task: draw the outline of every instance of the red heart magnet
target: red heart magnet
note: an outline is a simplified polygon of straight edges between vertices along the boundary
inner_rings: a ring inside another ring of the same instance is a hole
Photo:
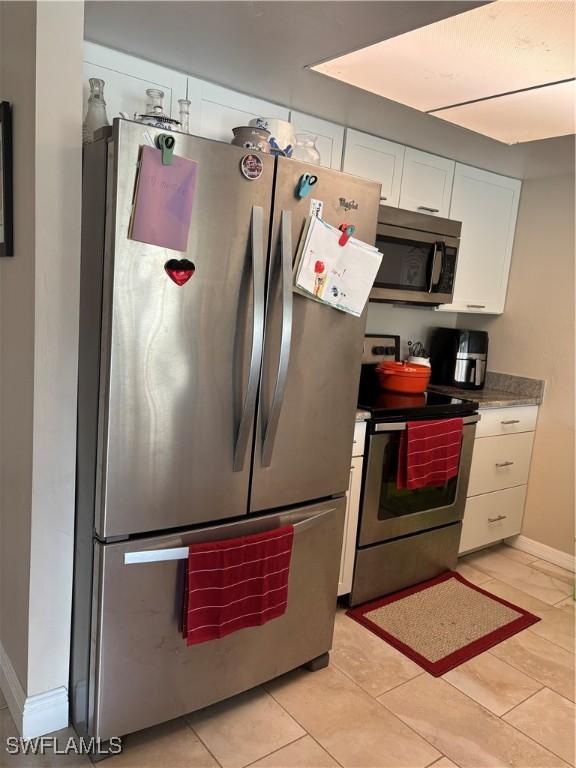
[[[182,286],[195,274],[195,265],[190,261],[186,259],[179,260],[177,259],[170,259],[164,266],[165,271],[172,281],[178,286]]]

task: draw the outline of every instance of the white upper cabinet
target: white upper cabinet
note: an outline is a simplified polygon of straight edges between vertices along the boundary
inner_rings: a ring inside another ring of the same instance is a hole
[[[233,137],[232,128],[248,125],[250,120],[256,117],[269,117],[289,120],[289,112],[287,108],[222,87],[206,82],[191,79],[194,84],[200,83],[201,92],[199,110],[200,121],[198,128],[199,135],[209,138],[229,143]]]
[[[302,134],[316,138],[316,146],[320,154],[320,165],[334,169],[340,170],[342,166],[342,157],[344,137],[344,127],[319,118],[292,110],[290,119],[297,134]]]
[[[450,212],[450,218],[462,221],[462,228],[453,303],[439,307],[443,311],[501,314],[504,310],[521,184],[518,180],[457,163],[455,173]]]
[[[401,185],[399,208],[411,210],[447,218],[449,214],[451,196],[455,165],[455,161],[407,147],[405,153]]]
[[[405,151],[405,146],[351,129],[347,129],[344,155],[343,170],[348,173],[380,182],[382,186],[381,200],[384,204],[399,207],[400,189]]]
[[[105,81],[104,93],[108,118],[111,124],[114,117],[118,117],[120,111],[127,112],[131,119],[136,114],[144,113],[146,109],[146,88],[157,88],[163,91],[165,95],[164,102],[166,113],[177,120],[179,109],[178,100],[186,96],[187,79],[186,75],[132,56],[118,52],[90,42],[84,42],[84,78],[83,89],[84,111],[86,111],[89,92],[88,78],[96,77]]]

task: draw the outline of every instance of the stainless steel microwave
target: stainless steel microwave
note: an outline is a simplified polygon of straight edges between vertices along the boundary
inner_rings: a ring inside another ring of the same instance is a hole
[[[437,305],[452,302],[455,282],[461,227],[461,222],[392,207],[381,205],[379,211],[376,245],[383,254],[382,262],[370,294],[370,300],[397,303]]]

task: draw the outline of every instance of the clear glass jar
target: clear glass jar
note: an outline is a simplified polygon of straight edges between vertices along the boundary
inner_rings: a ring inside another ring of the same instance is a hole
[[[178,99],[179,108],[180,130],[185,133],[190,133],[189,129],[189,125],[190,109],[191,101],[187,99]]]
[[[110,124],[106,112],[106,103],[104,99],[104,90],[105,82],[97,78],[89,78],[90,94],[88,100],[88,107],[82,128],[82,140],[83,144],[93,142],[95,130]]]
[[[306,134],[296,134],[296,145],[293,150],[292,154],[292,158],[313,164],[320,165],[321,161],[321,156],[316,146],[317,136],[313,136]]]
[[[151,115],[164,115],[163,105],[164,93],[161,89],[150,88],[146,90],[147,101],[146,108],[146,114]]]

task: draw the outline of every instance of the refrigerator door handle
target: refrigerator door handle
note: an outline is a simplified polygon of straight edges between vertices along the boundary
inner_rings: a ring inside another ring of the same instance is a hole
[[[281,275],[282,324],[279,357],[273,396],[269,415],[264,434],[262,449],[261,464],[265,467],[270,466],[284,395],[287,377],[290,354],[292,327],[293,299],[292,286],[292,211],[283,210],[281,217]]]
[[[173,560],[187,560],[189,551],[187,546],[162,549],[156,549],[127,552],[124,555],[124,565],[137,564],[153,562],[163,562]],[[295,535],[300,534],[319,523],[336,510],[335,506],[315,513],[293,524]]]
[[[260,375],[263,345],[264,321],[264,215],[263,208],[258,206],[252,206],[251,233],[251,256],[252,262],[253,298],[252,337],[249,374],[246,392],[236,438],[233,462],[233,471],[243,471],[249,438],[252,430],[258,384]]]

